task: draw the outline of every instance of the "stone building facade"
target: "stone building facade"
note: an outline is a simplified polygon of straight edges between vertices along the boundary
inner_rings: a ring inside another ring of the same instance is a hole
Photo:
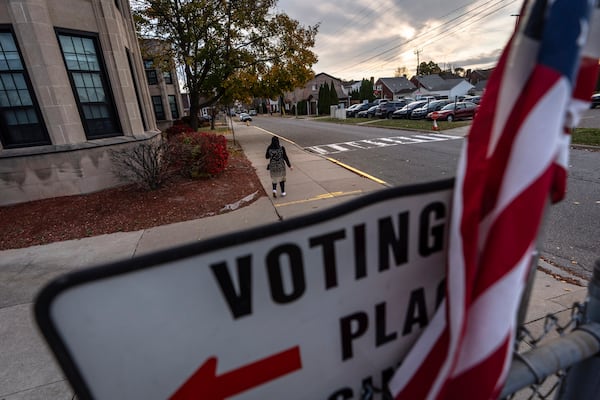
[[[9,0],[0,2],[0,206],[50,197],[93,192],[121,184],[111,171],[110,151],[161,138],[155,119],[128,0]]]
[[[170,53],[164,50],[166,43],[153,39],[143,39],[141,42],[141,48],[146,77],[146,82],[149,88],[154,115],[157,125],[160,130],[165,130],[173,125],[174,121],[180,119],[184,115],[184,108],[175,66],[171,58],[164,59],[162,55]]]

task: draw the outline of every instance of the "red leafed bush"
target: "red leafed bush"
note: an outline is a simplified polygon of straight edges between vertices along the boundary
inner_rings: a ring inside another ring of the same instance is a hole
[[[175,124],[169,128],[165,131],[167,139],[168,138],[172,138],[176,136],[180,135],[184,133],[189,133],[193,132],[193,129],[188,125],[179,122]]]
[[[175,164],[179,166],[179,168],[183,175],[193,178],[197,178],[215,175],[220,173],[226,168],[229,155],[227,148],[227,139],[223,136],[205,132],[184,132],[173,137],[174,146],[173,147]]]

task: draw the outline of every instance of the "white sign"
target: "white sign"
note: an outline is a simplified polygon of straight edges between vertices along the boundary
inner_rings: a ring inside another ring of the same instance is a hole
[[[443,282],[452,180],[423,185],[386,189],[315,214],[62,277],[44,289],[36,301],[36,317],[43,332],[80,398],[111,399],[333,399],[359,399],[364,384],[379,387],[392,376],[393,370],[427,324],[444,292]]]

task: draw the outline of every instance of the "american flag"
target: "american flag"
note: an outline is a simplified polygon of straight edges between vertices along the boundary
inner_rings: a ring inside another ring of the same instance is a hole
[[[594,0],[537,0],[524,3],[518,28],[506,47],[490,80],[460,158],[454,194],[447,269],[446,299],[388,384],[395,399],[463,399],[488,399],[497,398],[505,382],[510,363],[516,324],[516,315],[535,251],[537,235],[549,197],[556,202],[564,196],[566,185],[566,168],[570,141],[569,128],[576,126],[583,110],[587,107],[598,75],[598,60],[600,53],[600,12]]]

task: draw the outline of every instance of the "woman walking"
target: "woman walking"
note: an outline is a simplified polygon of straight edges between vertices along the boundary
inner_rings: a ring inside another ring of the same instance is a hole
[[[269,170],[272,181],[273,193],[273,197],[277,198],[277,184],[280,184],[281,196],[286,196],[285,186],[286,176],[286,170],[285,163],[291,170],[293,169],[287,155],[284,147],[280,145],[278,137],[273,136],[271,143],[268,147],[266,153],[266,158],[270,160],[267,169]]]

